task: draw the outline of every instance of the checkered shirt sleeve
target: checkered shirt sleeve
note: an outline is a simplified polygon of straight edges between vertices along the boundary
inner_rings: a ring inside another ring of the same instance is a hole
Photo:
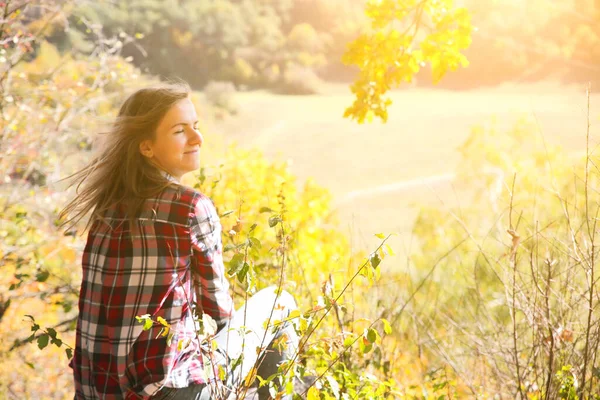
[[[198,291],[197,296],[200,300],[200,305],[204,313],[210,315],[216,322],[220,330],[233,315],[234,311],[234,304],[229,292],[229,283],[226,279],[222,253],[221,224],[216,210],[212,202],[209,198],[202,196],[196,202],[191,223],[191,237],[194,254],[195,268],[193,272],[195,286]]]

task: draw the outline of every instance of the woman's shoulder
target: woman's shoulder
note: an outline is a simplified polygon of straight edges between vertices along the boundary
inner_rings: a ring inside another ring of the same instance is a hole
[[[187,186],[179,185],[170,185],[159,194],[158,198],[150,202],[149,206],[152,208],[152,212],[156,218],[163,220],[167,220],[180,223],[185,223],[189,222],[189,217],[198,214],[198,210],[205,212],[210,212],[215,208],[212,200],[199,190]]]
[[[209,197],[199,190],[185,185],[173,184],[164,189],[160,196],[165,200],[168,200],[183,205],[192,206],[192,207],[196,206],[199,202],[206,201],[212,202]]]

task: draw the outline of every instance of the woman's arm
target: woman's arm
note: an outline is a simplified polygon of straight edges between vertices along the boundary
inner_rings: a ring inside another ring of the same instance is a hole
[[[194,214],[191,219],[191,235],[193,254],[196,264],[194,275],[196,285],[199,292],[197,300],[200,304],[203,312],[211,316],[216,321],[219,331],[234,314],[234,304],[229,292],[229,283],[225,275],[225,270],[223,262],[221,231],[221,224],[215,208],[211,200],[203,195],[198,195],[194,210]]]

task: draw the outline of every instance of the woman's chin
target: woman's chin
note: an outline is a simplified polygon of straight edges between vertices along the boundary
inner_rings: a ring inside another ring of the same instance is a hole
[[[197,171],[200,169],[200,162],[192,164],[186,166],[185,171],[186,174]]]

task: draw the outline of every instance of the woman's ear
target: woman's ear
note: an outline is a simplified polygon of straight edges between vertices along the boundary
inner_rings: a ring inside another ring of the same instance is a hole
[[[153,156],[153,152],[150,140],[145,140],[140,143],[139,147],[140,153],[144,156],[148,158],[152,158]]]

